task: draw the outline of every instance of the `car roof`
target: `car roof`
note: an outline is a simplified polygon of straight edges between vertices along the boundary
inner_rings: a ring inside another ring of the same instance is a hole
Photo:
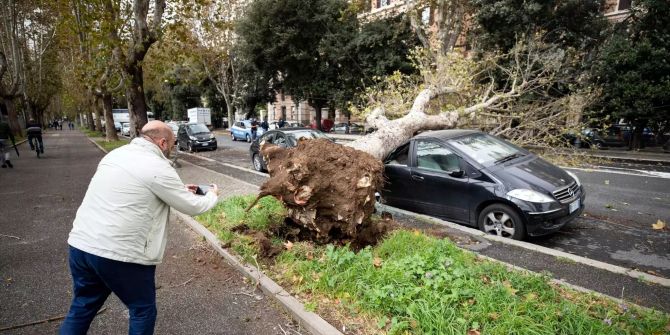
[[[443,140],[448,140],[454,138],[472,134],[483,133],[483,132],[477,130],[463,129],[450,129],[446,130],[442,130],[432,131],[423,132],[413,138],[435,138]]]
[[[287,133],[300,131],[311,130],[315,130],[315,129],[304,127],[286,127],[282,128],[274,129],[267,132],[283,132]]]

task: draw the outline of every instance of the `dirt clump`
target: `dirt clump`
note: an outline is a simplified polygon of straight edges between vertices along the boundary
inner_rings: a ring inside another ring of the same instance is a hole
[[[325,243],[334,240],[355,240],[358,233],[377,231],[369,217],[374,211],[375,193],[383,184],[383,163],[367,153],[335,143],[327,139],[301,140],[295,148],[285,148],[267,143],[263,143],[261,151],[267,165],[270,177],[261,187],[258,199],[270,195],[282,201],[287,210],[289,218],[298,225],[315,232],[315,241]]]

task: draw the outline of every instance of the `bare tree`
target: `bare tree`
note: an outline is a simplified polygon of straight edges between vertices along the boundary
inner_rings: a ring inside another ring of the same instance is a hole
[[[20,10],[14,0],[2,0],[0,3],[0,43],[2,48],[0,51],[0,98],[7,109],[10,127],[12,132],[16,135],[20,135],[21,131],[15,106],[15,99],[21,96],[25,87],[24,83],[22,57],[21,50],[22,46],[19,40],[20,18]]]

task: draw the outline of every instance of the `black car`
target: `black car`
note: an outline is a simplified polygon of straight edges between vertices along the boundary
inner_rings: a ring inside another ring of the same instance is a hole
[[[177,146],[179,150],[183,150],[187,149],[190,153],[200,149],[217,150],[217,141],[213,133],[203,124],[193,123],[180,125],[177,134]]]
[[[263,172],[267,170],[267,165],[260,153],[260,149],[261,143],[266,142],[285,147],[296,147],[299,139],[305,138],[309,139],[320,138],[330,138],[321,131],[309,128],[278,128],[280,129],[270,130],[252,142],[249,150],[253,166],[255,170]]]
[[[578,177],[510,143],[482,132],[470,130],[444,130],[420,134],[396,149],[385,159],[385,175],[387,182],[381,192],[381,202],[396,207],[433,216],[479,228],[486,233],[517,239],[548,234],[558,230],[571,220],[579,216],[584,207],[585,194]]]

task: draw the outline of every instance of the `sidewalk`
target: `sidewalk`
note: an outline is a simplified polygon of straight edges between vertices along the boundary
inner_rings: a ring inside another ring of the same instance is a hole
[[[67,263],[67,237],[75,215],[99,161],[105,155],[79,131],[45,132],[45,155],[39,160],[28,150],[25,144],[20,146],[21,158],[12,157],[15,168],[0,170],[0,270],[0,329],[56,317],[55,321],[0,332],[4,334],[54,334],[63,320],[58,318],[67,312],[71,298],[71,280]],[[285,312],[245,281],[242,275],[225,262],[200,237],[173,216],[169,228],[168,243],[163,264],[157,267],[157,286],[158,316],[155,334],[283,334],[287,331],[307,332],[292,321]],[[94,321],[89,334],[127,334],[127,311],[117,298],[112,296]],[[249,192],[249,186],[221,175],[204,176],[201,169],[189,165],[179,170],[185,180],[196,182],[217,182],[225,195]]]

